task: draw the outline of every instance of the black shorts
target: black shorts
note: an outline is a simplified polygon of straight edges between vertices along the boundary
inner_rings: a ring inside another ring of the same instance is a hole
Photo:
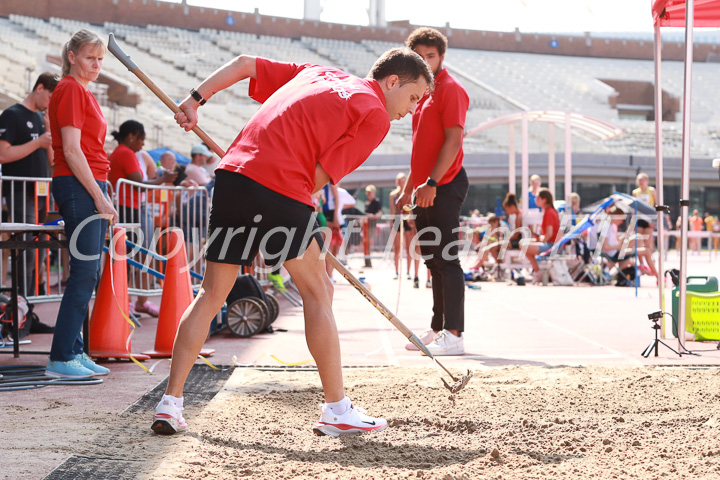
[[[640,228],[649,228],[650,226],[649,222],[643,219],[638,219],[637,222],[637,227]]]
[[[323,242],[320,229],[313,207],[280,194],[241,174],[224,170],[217,170],[212,200],[207,241],[206,259],[213,262],[247,266],[251,265],[258,252],[262,253],[265,263],[270,266],[275,266],[284,262],[301,256],[314,238],[322,250]]]

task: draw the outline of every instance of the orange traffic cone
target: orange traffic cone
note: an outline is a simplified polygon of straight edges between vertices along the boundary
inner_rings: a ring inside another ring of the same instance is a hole
[[[154,350],[142,352],[151,357],[171,357],[174,343],[181,317],[193,300],[194,296],[189,271],[187,267],[187,257],[183,233],[181,229],[172,229],[168,236],[168,254],[163,285],[163,290],[157,328]],[[216,351],[213,349],[203,349],[199,355],[207,356],[211,355]]]
[[[138,360],[148,360],[148,356],[141,354],[131,354],[131,346],[129,338],[132,330],[129,320],[129,299],[127,279],[125,229],[115,226],[112,244],[113,244],[115,261],[108,255],[97,294],[89,324],[89,353],[91,357],[110,358],[128,358],[132,357]]]

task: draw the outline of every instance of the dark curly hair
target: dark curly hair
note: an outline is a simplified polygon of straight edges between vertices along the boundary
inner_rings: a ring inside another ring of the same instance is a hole
[[[421,45],[433,47],[436,47],[440,56],[445,54],[447,47],[447,37],[437,30],[429,27],[420,27],[413,31],[407,39],[406,44],[407,47],[414,50],[416,46]]]

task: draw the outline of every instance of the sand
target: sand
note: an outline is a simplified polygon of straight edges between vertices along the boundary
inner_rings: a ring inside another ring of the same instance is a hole
[[[189,432],[163,438],[149,433],[147,415],[128,419],[134,426],[117,434],[140,435],[142,446],[133,453],[151,459],[149,468],[137,478],[148,479],[318,479],[359,479],[418,478],[450,480],[486,478],[497,479],[618,479],[720,479],[720,444],[717,440],[720,414],[717,409],[720,388],[720,370],[713,368],[636,368],[515,366],[477,369],[471,383],[452,404],[434,369],[395,368],[346,370],[347,395],[374,415],[385,415],[390,425],[384,432],[335,438],[314,436],[311,431],[322,395],[315,372],[267,372],[238,368],[223,389],[205,408],[188,411]]]
[[[190,431],[172,436],[159,436],[150,431],[152,413],[149,409],[110,414],[100,397],[86,398],[79,386],[61,401],[48,397],[46,407],[28,411],[8,397],[1,427],[14,438],[1,454],[6,460],[0,479],[43,479],[49,465],[59,465],[67,458],[83,465],[54,478],[77,478],[162,480],[175,479],[434,479],[715,479],[720,478],[720,410],[720,369],[712,367],[553,367],[532,365],[491,367],[473,365],[475,377],[452,403],[434,368],[393,367],[344,370],[348,395],[373,415],[386,417],[390,426],[380,433],[333,438],[315,436],[310,429],[318,417],[322,393],[316,372],[272,372],[238,367],[213,400],[185,409]],[[74,404],[87,406],[81,415],[63,415]],[[462,372],[458,362],[450,370]]]

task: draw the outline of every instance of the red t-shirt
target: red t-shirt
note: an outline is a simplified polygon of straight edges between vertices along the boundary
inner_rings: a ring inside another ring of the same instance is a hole
[[[110,166],[109,179],[116,193],[119,197],[119,204],[133,208],[139,208],[139,193],[137,188],[132,188],[128,185],[122,188],[123,191],[119,191],[117,187],[118,180],[122,178],[127,178],[129,173],[142,172],[136,153],[125,145],[121,144],[109,155]]]
[[[316,163],[320,163],[334,184],[362,164],[385,137],[390,127],[389,116],[385,108],[385,97],[378,83],[374,80],[357,78],[335,68],[305,64],[299,65],[256,58],[257,79],[251,79],[249,93],[252,98],[263,104],[241,131],[219,164],[218,168],[240,173],[281,194],[312,206],[311,192],[314,188]]]
[[[560,225],[559,216],[557,210],[550,207],[545,208],[545,209],[541,226],[541,235],[545,235],[548,226],[551,226],[553,230],[553,239],[545,239],[545,242],[554,243],[563,236],[560,235]]]
[[[72,77],[68,75],[61,79],[54,91],[49,106],[49,118],[55,166],[53,177],[74,175],[67,164],[63,151],[61,131],[61,127],[72,126],[81,130],[81,148],[91,169],[94,179],[105,183],[109,169],[109,162],[104,147],[107,125],[101,109],[94,96]]]
[[[411,159],[411,167],[413,186],[417,187],[425,182],[430,175],[437,162],[440,151],[446,138],[444,130],[458,125],[464,128],[466,116],[469,105],[469,96],[462,85],[444,69],[435,78],[435,90],[421,99],[412,120],[413,134],[412,138],[413,144]],[[446,184],[453,180],[461,169],[464,155],[461,147],[454,162],[448,169],[442,178],[438,181],[438,185]]]

